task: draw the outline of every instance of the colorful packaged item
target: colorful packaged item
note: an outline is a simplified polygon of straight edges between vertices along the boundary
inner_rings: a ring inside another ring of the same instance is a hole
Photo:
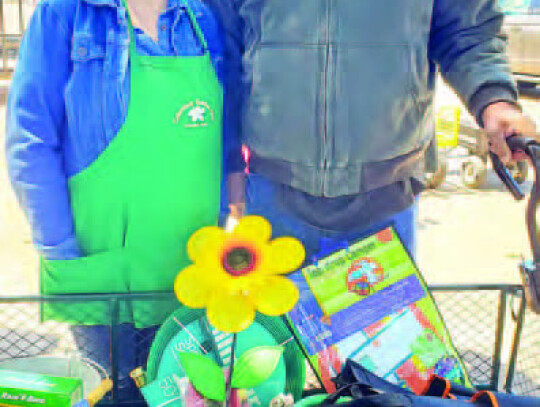
[[[278,317],[270,317],[259,314],[248,328],[236,334],[227,333],[216,330],[209,322],[203,309],[198,310],[181,307],[168,319],[157,334],[149,355],[146,374],[147,384],[140,389],[150,407],[166,406],[171,407],[206,407],[223,404],[226,398],[228,407],[270,406],[275,398],[289,393],[296,401],[301,397],[305,376],[305,360],[299,347],[284,321]],[[230,367],[234,358],[233,372],[231,376]],[[226,385],[229,381],[232,385],[228,392]]]
[[[289,313],[289,317],[326,390],[332,392],[335,388],[331,378],[336,376],[347,359],[351,359],[384,379],[416,392],[422,389],[433,373],[463,385],[470,384],[465,368],[451,340],[449,333],[421,275],[393,228],[388,228],[316,262],[292,276],[300,291],[300,299],[294,310]]]
[[[70,378],[60,377],[6,370],[0,370],[0,405],[33,407],[37,406],[44,407],[70,407],[83,398],[82,390],[82,379],[78,378]]]

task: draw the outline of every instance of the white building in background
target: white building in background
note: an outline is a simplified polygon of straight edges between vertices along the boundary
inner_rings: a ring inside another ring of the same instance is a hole
[[[4,0],[0,2],[0,79],[5,79],[9,78],[11,72],[14,68],[16,60],[20,38],[31,17],[34,10],[39,0]]]

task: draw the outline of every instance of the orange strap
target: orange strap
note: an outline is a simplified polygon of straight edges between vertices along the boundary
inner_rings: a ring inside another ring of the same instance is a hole
[[[445,399],[451,398],[451,384],[449,380],[436,375],[431,375],[424,389],[419,395],[422,396],[426,396],[439,397]]]
[[[488,391],[481,391],[477,393],[471,398],[471,402],[474,403],[478,402],[483,404],[484,405],[488,405],[485,403],[490,403],[489,406],[492,407],[499,407],[498,401],[493,393]]]

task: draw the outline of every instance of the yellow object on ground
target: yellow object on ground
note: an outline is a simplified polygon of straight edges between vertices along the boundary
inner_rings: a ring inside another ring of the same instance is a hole
[[[443,106],[438,109],[436,121],[436,134],[439,148],[452,148],[457,146],[458,137],[460,129],[461,109],[457,106]]]

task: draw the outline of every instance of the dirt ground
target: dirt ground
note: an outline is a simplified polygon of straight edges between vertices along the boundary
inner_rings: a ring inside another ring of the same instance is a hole
[[[28,294],[37,292],[37,256],[32,246],[30,230],[22,212],[19,208],[9,182],[5,162],[4,147],[5,149],[4,136],[5,106],[1,105],[0,110],[0,235],[0,295]]]
[[[464,187],[459,177],[459,168],[465,153],[457,150],[449,153],[449,174],[444,184],[438,189],[425,192],[421,197],[419,207],[418,236],[418,262],[428,281],[435,284],[520,283],[517,266],[522,256],[529,257],[530,251],[525,224],[525,202],[516,202],[503,186],[493,171],[488,171],[488,180],[482,188],[473,190]],[[520,99],[525,111],[534,118],[540,130],[540,97],[534,94]],[[461,103],[449,88],[441,84],[437,96],[437,105],[457,105]],[[529,192],[532,183],[529,179],[523,186],[524,191]]]

